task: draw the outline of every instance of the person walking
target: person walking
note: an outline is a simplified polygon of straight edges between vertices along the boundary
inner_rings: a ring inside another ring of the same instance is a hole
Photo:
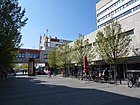
[[[51,71],[49,69],[48,72],[47,71],[48,74],[49,79],[51,76]]]

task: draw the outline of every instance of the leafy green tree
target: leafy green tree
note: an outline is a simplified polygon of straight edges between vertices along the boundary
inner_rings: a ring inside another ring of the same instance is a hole
[[[57,50],[58,54],[57,52],[58,56],[58,66],[65,69],[64,70],[64,71],[67,76],[68,70],[69,69],[71,68],[72,58],[71,52],[71,48],[66,41],[65,43],[64,41],[64,44],[60,46]]]
[[[79,38],[74,42],[73,55],[73,56],[75,63],[77,63],[80,67],[81,65],[81,70],[83,70],[84,60],[84,56],[86,55],[88,59],[89,62],[95,58],[95,53],[93,48],[91,44],[89,44],[88,39],[86,40],[84,40],[84,36],[80,34],[79,33]]]
[[[19,69],[28,69],[28,65],[29,64],[25,63],[19,67],[21,68]]]
[[[115,65],[115,69],[114,76],[115,82],[117,85],[116,74],[117,64],[122,63],[123,63],[126,57],[128,56],[130,48],[131,37],[127,35],[124,33],[122,33],[122,29],[120,24],[117,22],[112,22],[112,23],[105,27],[103,31],[99,31],[97,34],[96,43],[97,41],[97,48],[98,46],[97,50],[102,59],[105,60],[106,63]],[[119,75],[120,81],[121,84],[121,79]]]
[[[24,18],[25,10],[26,9],[22,10],[18,3],[18,0],[0,0],[0,68],[1,70],[5,68],[5,69],[10,66],[11,62],[15,59],[17,52],[18,48],[21,46],[20,41],[21,43],[21,38],[22,36],[20,32],[22,27],[24,27],[28,19],[26,18]]]
[[[57,49],[53,49],[53,50],[49,52],[48,57],[48,63],[50,68],[55,68],[53,69],[57,68],[57,61],[58,63],[57,56]]]

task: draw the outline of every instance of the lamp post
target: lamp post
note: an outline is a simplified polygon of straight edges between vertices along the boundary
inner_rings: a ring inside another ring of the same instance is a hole
[[[75,63],[74,71],[73,72],[74,77],[76,72],[77,73],[77,63]],[[76,75],[77,78],[77,74]]]

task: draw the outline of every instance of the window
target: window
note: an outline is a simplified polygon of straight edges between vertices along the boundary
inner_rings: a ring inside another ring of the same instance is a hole
[[[86,45],[85,48],[91,48],[92,46],[92,44],[88,44],[90,45]]]
[[[39,58],[39,54],[30,53],[30,58]]]
[[[44,54],[44,59],[48,59],[48,54]]]
[[[97,17],[101,15],[112,8],[124,1],[125,0],[119,0],[117,1],[113,4],[108,7],[99,13],[98,12]]]
[[[111,16],[114,15],[113,14],[118,12],[132,4],[140,0],[130,0],[130,1],[118,8],[113,11],[112,11],[108,14],[104,16],[99,19],[98,19],[97,23],[98,21],[98,23]],[[133,11],[138,10],[140,7],[138,6],[134,8]],[[115,6],[116,3],[120,3],[120,0],[114,4]],[[129,12],[131,12],[130,10]],[[123,0],[123,1],[124,1],[125,0]],[[111,8],[112,8],[112,7],[111,6]],[[129,13],[128,12],[128,14],[129,14]],[[98,15],[97,16],[98,18]],[[111,15],[111,14],[112,14],[112,15]]]
[[[18,53],[17,58],[25,58],[25,53]]]
[[[134,29],[127,31],[122,34],[126,35],[130,35],[134,34]]]
[[[140,5],[137,6],[123,13],[122,14],[115,17],[112,19],[116,19],[117,20],[133,12],[140,9]],[[100,28],[106,25],[112,21],[110,20],[108,21],[107,21],[104,23],[98,26],[98,28]]]
[[[93,46],[97,46],[97,42],[93,42]]]
[[[136,6],[134,9],[133,7],[133,11],[135,11],[139,9],[140,9],[140,5]]]

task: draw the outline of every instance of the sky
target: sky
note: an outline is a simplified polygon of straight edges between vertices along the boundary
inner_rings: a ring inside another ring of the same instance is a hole
[[[25,17],[29,18],[28,19],[27,24],[23,27],[21,31],[22,37],[21,43],[23,43],[23,46],[20,48],[38,49],[39,47],[39,43],[40,35],[48,34],[48,36],[55,37],[56,37],[59,39],[69,40],[73,41],[77,39],[79,34],[86,35],[96,30],[97,29],[96,22],[96,3],[100,0],[19,0],[19,6],[21,6],[23,10],[25,7],[26,14],[25,12]],[[48,33],[47,31],[48,28]]]

